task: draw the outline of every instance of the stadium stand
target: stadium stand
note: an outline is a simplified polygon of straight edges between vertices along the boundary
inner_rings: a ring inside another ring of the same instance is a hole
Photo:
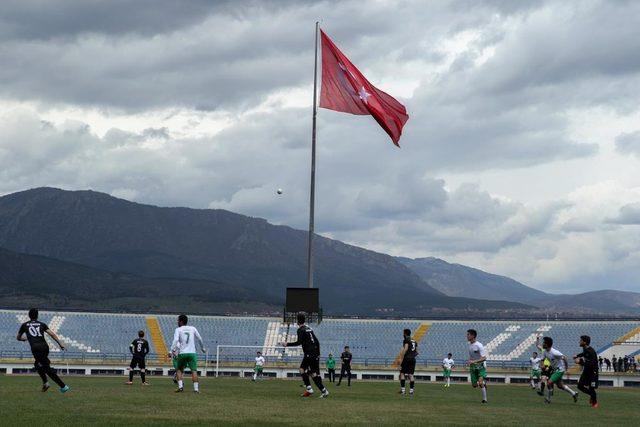
[[[466,329],[472,328],[478,330],[478,340],[484,343],[489,352],[489,364],[495,366],[525,366],[535,346],[535,337],[539,334],[553,336],[555,347],[569,356],[579,352],[578,337],[583,334],[592,336],[592,346],[600,353],[611,353],[612,349],[620,349],[619,354],[640,354],[640,346],[630,344],[640,341],[640,322],[492,321],[440,321],[349,319],[326,319],[319,325],[312,325],[321,342],[323,356],[333,353],[338,356],[345,345],[351,346],[355,364],[393,366],[402,342],[402,328],[411,328],[419,342],[419,364],[437,364],[450,351],[459,362],[467,359]],[[62,312],[41,312],[41,319],[57,332],[68,347],[67,357],[81,355],[83,360],[98,359],[104,362],[110,358],[121,361],[128,356],[128,346],[140,329],[146,330],[151,344],[151,355],[159,362],[166,362],[165,354],[170,347],[176,325],[176,315],[113,314]],[[189,323],[199,329],[205,341],[205,346],[212,352],[220,345],[258,346],[265,347],[276,346],[288,336],[289,341],[295,339],[295,324],[288,327],[276,318],[191,316]],[[20,323],[26,320],[25,312],[0,310],[0,359],[26,358],[30,356],[28,346],[15,340],[15,335]],[[224,349],[223,360],[251,361],[256,348]],[[285,361],[300,356],[300,349],[292,348],[286,351],[264,348],[266,357]]]

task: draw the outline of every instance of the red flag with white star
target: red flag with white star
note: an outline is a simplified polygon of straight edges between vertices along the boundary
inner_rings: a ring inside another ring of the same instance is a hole
[[[405,107],[394,98],[372,85],[338,48],[321,29],[322,60],[322,83],[320,99],[320,107],[336,111],[360,115],[371,115],[390,136],[394,144],[398,146],[403,127],[409,117]]]

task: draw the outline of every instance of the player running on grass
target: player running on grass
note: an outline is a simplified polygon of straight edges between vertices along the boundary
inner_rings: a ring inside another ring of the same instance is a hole
[[[590,403],[593,408],[598,408],[597,395],[596,391],[598,387],[599,371],[597,352],[590,346],[591,337],[583,334],[580,338],[579,344],[583,351],[575,356],[574,357],[574,361],[578,364],[583,366],[583,370],[578,383],[578,389],[590,396]]]
[[[302,346],[304,356],[299,369],[306,389],[301,397],[308,397],[312,396],[314,392],[310,382],[309,375],[316,385],[321,391],[321,398],[325,398],[329,396],[328,390],[324,387],[320,373],[320,343],[312,329],[305,324],[306,320],[305,314],[297,314],[297,322],[298,326],[297,335],[297,340],[294,342],[286,342],[282,343],[282,347]]]
[[[178,386],[176,392],[184,392],[183,381],[184,369],[187,367],[191,370],[194,392],[199,394],[199,387],[197,367],[197,355],[195,342],[197,340],[203,353],[205,352],[202,338],[196,328],[188,325],[188,317],[183,314],[178,317],[178,328],[175,329],[173,342],[171,348],[172,352],[176,357],[176,367]]]
[[[255,361],[254,372],[252,380],[254,383],[257,379],[262,377],[264,364],[265,364],[265,359],[262,354],[261,351],[257,351]]]
[[[46,377],[49,376],[60,388],[60,393],[66,393],[70,388],[60,379],[55,370],[51,367],[51,363],[48,357],[49,353],[49,347],[44,334],[48,334],[57,343],[61,350],[65,350],[64,346],[55,332],[51,331],[46,324],[38,320],[39,311],[33,307],[28,313],[30,320],[21,325],[17,334],[17,340],[22,341],[28,341],[35,360],[34,365],[37,372],[42,380],[42,392],[46,392],[50,387]]]
[[[551,403],[551,397],[553,393],[553,389],[554,385],[557,385],[559,389],[565,391],[572,396],[575,403],[578,399],[578,393],[573,390],[563,383],[563,377],[568,367],[567,358],[559,351],[553,347],[553,339],[549,337],[544,337],[542,341],[542,347],[539,343],[539,337],[536,338],[536,346],[543,350],[542,357],[550,360],[551,375],[547,383],[547,390],[545,398],[545,403]]]
[[[533,354],[530,360],[530,383],[532,389],[540,389],[541,374],[541,370],[540,363],[543,359],[539,357],[537,352],[533,352]]]
[[[468,360],[471,380],[473,388],[480,387],[482,394],[482,403],[484,404],[488,403],[487,397],[486,374],[486,365],[487,353],[484,347],[477,339],[477,331],[473,329],[469,329],[467,332],[467,339],[469,343],[469,362]]]

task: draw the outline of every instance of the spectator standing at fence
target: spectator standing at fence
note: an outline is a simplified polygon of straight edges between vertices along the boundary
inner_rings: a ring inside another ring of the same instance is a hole
[[[598,359],[599,371],[602,371],[603,365],[603,357],[601,356],[600,355]]]
[[[332,354],[330,353],[327,360],[326,361],[326,366],[328,371],[329,377],[329,382],[334,382],[335,384],[335,371],[336,361]]]
[[[623,371],[624,365],[624,359],[623,357],[619,357],[618,359],[618,363],[617,370],[619,372],[625,372]]]
[[[614,372],[617,372],[618,370],[618,366],[617,362],[618,360],[614,354],[611,360]]]
[[[351,364],[353,356],[350,350],[349,346],[345,346],[342,354],[341,355],[341,370],[339,380],[337,384],[338,387],[341,383],[342,379],[345,374],[347,375],[347,383],[350,387],[351,379]]]
[[[605,366],[606,364],[606,369],[607,371],[611,371],[611,360],[607,358],[604,358]]]
[[[35,361],[34,366],[42,381],[42,392],[46,392],[50,387],[46,377],[49,376],[60,388],[60,393],[66,393],[70,388],[60,379],[55,370],[51,367],[51,363],[48,357],[49,353],[49,347],[45,337],[45,332],[57,343],[61,350],[65,350],[64,346],[55,332],[54,332],[44,323],[38,320],[39,311],[33,307],[28,314],[30,320],[21,325],[17,335],[17,340],[22,341],[28,341]]]

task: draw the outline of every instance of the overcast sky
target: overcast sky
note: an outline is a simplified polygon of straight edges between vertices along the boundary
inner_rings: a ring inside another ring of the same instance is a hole
[[[314,21],[321,19],[323,29],[373,84],[405,103],[410,116],[398,149],[372,118],[319,110],[316,227],[321,234],[382,252],[411,257],[436,256],[514,278],[539,289],[556,292],[574,292],[604,288],[640,291],[640,1],[325,1],[321,2],[110,0],[44,1],[8,0],[0,7],[0,195],[38,186],[99,190],[130,200],[159,205],[222,208],[301,228],[307,227],[312,91]]]

